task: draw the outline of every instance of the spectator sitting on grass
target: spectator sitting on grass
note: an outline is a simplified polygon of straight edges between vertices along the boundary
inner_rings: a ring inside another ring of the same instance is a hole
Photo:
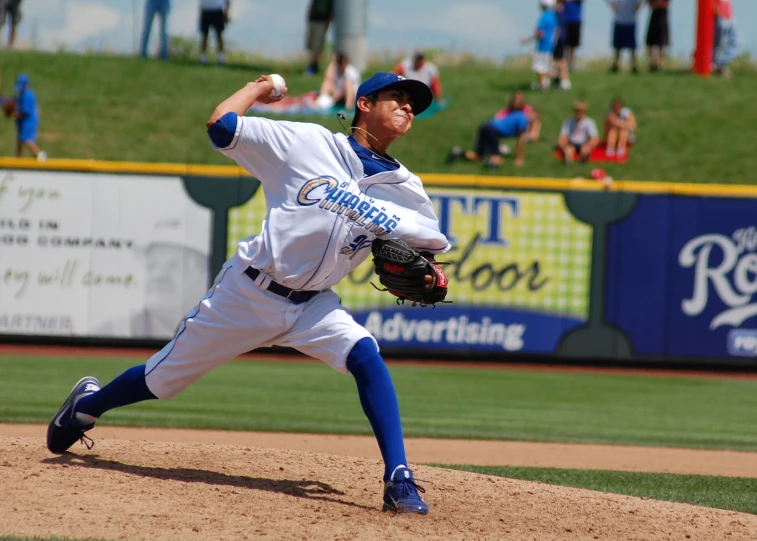
[[[496,113],[494,117],[495,122],[503,119],[514,111],[518,111],[522,110],[526,115],[529,121],[527,136],[527,141],[536,141],[540,138],[541,122],[541,117],[539,112],[526,102],[525,93],[518,91],[513,94],[510,101],[507,106]]]
[[[524,110],[527,106],[524,95],[518,91],[513,97],[509,107],[501,111],[493,118],[479,126],[475,149],[465,151],[459,146],[452,147],[445,162],[449,164],[459,158],[463,158],[468,161],[485,161],[488,167],[500,167],[503,163],[499,140],[506,137],[517,137],[517,143],[514,165],[521,167],[524,163],[526,142],[527,142],[530,124],[529,117]],[[506,110],[506,114],[501,114]]]
[[[588,108],[588,104],[581,102],[574,103],[574,110],[575,116],[564,121],[558,139],[558,146],[563,151],[564,160],[566,164],[573,162],[577,155],[583,161],[587,161],[595,147],[598,145],[599,141],[598,133],[595,121],[587,116]]]
[[[636,119],[630,108],[624,107],[624,103],[619,97],[612,101],[610,110],[608,112],[605,119],[605,128],[606,156],[611,157],[617,155],[618,158],[623,158],[626,153],[628,143],[633,143],[635,139],[634,131],[637,127]]]
[[[340,106],[350,110],[354,108],[357,90],[360,84],[360,72],[350,63],[347,55],[342,53],[336,53],[326,70],[315,106],[320,109],[328,109],[333,106]]]
[[[418,51],[411,57],[409,56],[402,60],[394,69],[394,73],[404,76],[409,79],[419,80],[425,83],[432,91],[436,100],[442,100],[442,91],[438,69],[433,63],[428,60],[422,51]]]

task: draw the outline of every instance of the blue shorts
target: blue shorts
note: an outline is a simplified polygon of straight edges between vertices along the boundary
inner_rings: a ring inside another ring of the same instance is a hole
[[[636,31],[636,23],[628,24],[621,24],[615,23],[613,35],[613,48],[616,50],[621,50],[626,49],[633,50],[637,50]]]
[[[17,124],[18,137],[18,141],[23,143],[26,142],[36,142],[36,138],[38,126],[37,122],[30,122],[22,122]]]

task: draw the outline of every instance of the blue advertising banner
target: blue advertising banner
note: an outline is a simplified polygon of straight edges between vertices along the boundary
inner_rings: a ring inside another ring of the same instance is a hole
[[[757,213],[757,202],[752,199],[737,199],[659,196],[642,196],[631,217],[610,227],[608,247],[608,272],[606,288],[606,320],[625,332],[631,340],[635,355],[705,358],[757,357]]]
[[[461,308],[444,307],[431,310],[410,309],[376,310],[355,314],[356,321],[365,326],[384,347],[405,347],[460,351],[503,352],[553,353],[562,336],[569,330],[585,322],[581,318],[493,307]]]

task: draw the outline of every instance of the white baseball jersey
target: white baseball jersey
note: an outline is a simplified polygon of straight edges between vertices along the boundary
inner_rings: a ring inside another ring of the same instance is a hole
[[[364,177],[363,165],[345,135],[335,134],[315,124],[270,121],[264,118],[238,117],[233,140],[221,151],[262,181],[268,211],[259,234],[241,240],[236,254],[226,262],[206,296],[193,308],[179,327],[176,337],[146,362],[147,387],[159,398],[171,398],[216,366],[255,348],[278,345],[293,348],[328,363],[333,369],[346,372],[346,357],[357,342],[372,335],[355,321],[334,292],[329,289],[369,256],[371,242],[377,238],[401,238],[415,248],[441,254],[450,248],[419,178],[402,166],[397,170]],[[267,289],[272,280],[295,290],[324,290],[303,304],[295,304]],[[254,281],[244,271],[251,265],[262,272]]]
[[[260,234],[240,241],[237,257],[246,264],[259,269],[281,284],[296,290],[322,290],[334,285],[367,258],[371,241],[376,238],[402,238],[412,247],[435,253],[447,252],[449,244],[439,229],[438,221],[420,180],[401,165],[399,169],[363,178],[363,166],[344,135],[334,134],[317,124],[277,121],[252,117],[239,117],[235,137],[228,147],[220,150],[261,181],[265,194],[268,211]]]

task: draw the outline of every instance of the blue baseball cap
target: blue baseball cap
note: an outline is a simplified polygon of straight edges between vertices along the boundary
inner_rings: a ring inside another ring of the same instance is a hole
[[[16,92],[19,92],[25,87],[29,84],[29,76],[25,74],[19,74],[16,79],[15,86],[15,87]]]
[[[421,81],[409,79],[401,75],[385,72],[378,72],[362,83],[358,89],[356,99],[366,96],[373,93],[394,88],[400,89],[408,93],[413,102],[413,112],[416,116],[426,110],[431,104],[433,100],[433,94],[430,88],[426,84]]]

